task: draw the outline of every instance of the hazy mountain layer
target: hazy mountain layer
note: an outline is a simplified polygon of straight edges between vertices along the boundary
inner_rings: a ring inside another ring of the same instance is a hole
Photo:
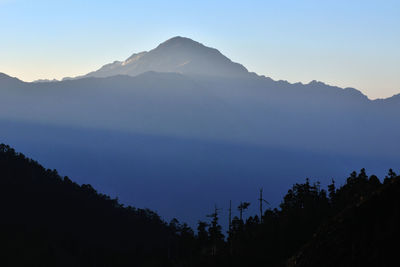
[[[352,171],[368,166],[368,172],[383,176],[391,166],[400,166],[400,158],[370,155],[358,156],[329,153],[314,153],[306,150],[281,148],[276,146],[267,147],[236,144],[232,143],[125,133],[95,129],[85,129],[4,121],[0,121],[0,139],[51,168],[56,168],[61,174],[71,176],[79,183],[90,183],[102,192],[118,198],[124,203],[154,209],[167,219],[176,217],[193,225],[211,211],[215,203],[224,208],[221,224],[226,225],[227,206],[232,199],[234,206],[241,201],[252,201],[249,214],[258,212],[257,200],[259,187],[264,187],[265,198],[274,206],[278,204],[288,187],[309,177],[313,180],[319,179],[323,185],[329,183],[333,177],[339,184]]]
[[[319,82],[312,82],[308,84],[291,84],[262,77],[228,78],[148,72],[135,77],[125,76],[116,76],[105,78],[87,78],[69,81],[45,83],[26,83],[10,78],[0,79],[0,118],[6,119],[93,128],[106,129],[135,133],[235,142],[257,145],[270,145],[311,150],[312,151],[357,154],[373,153],[379,155],[396,155],[400,145],[396,140],[400,133],[400,126],[395,123],[400,112],[397,98],[376,101],[372,101],[358,91],[350,88],[345,89],[329,86]]]

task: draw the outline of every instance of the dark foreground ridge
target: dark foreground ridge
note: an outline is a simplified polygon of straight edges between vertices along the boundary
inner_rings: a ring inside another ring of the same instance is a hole
[[[149,210],[136,209],[132,207],[123,207],[117,200],[98,193],[89,185],[79,185],[73,182],[67,177],[61,178],[55,170],[48,170],[5,145],[0,145],[0,194],[1,228],[0,266],[124,266],[128,264],[133,265],[145,266],[150,262],[160,266],[167,257],[167,251],[168,239],[174,242],[173,232],[155,213]]]
[[[332,218],[329,222],[321,226],[310,241],[293,257],[289,261],[288,267],[347,266],[391,266],[398,261],[398,255],[400,235],[400,179],[392,177],[395,179],[386,179],[386,185],[381,187],[377,190],[368,195],[364,195],[355,193],[357,201]]]
[[[209,215],[210,222],[198,221],[197,234],[185,224],[181,224],[175,219],[168,224],[162,221],[158,215],[152,211],[122,206],[117,200],[98,193],[89,185],[78,185],[66,177],[60,177],[55,170],[49,170],[5,145],[0,145],[0,208],[1,212],[0,233],[0,266],[291,266],[389,266],[397,257],[400,217],[400,178],[391,169],[383,183],[374,175],[368,176],[363,168],[359,173],[353,172],[345,184],[337,189],[333,180],[326,190],[320,187],[319,183],[312,183],[307,179],[305,183],[294,185],[284,197],[279,208],[262,210],[261,214],[244,219],[247,207],[254,204],[242,202],[240,206],[232,209],[232,219],[227,233],[223,232],[219,220],[219,212],[217,208]]]

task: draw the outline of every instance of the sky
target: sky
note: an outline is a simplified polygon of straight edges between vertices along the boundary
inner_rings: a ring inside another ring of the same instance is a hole
[[[400,92],[400,1],[384,0],[369,1],[365,0],[312,0],[238,1],[234,0],[170,1],[153,0],[137,1],[115,0],[111,1],[73,0],[0,0],[0,72],[28,81],[39,79],[58,79],[85,74],[115,60],[124,60],[134,53],[153,49],[160,43],[174,36],[188,37],[220,51],[234,61],[242,64],[251,71],[279,80],[307,83],[316,80],[342,87],[355,87],[372,99],[389,97]]]

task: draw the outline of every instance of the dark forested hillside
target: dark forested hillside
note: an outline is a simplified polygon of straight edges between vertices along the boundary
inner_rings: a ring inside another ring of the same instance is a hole
[[[368,176],[363,168],[359,173],[353,172],[347,179],[345,184],[337,188],[334,181],[324,190],[318,182],[312,183],[307,179],[305,183],[294,185],[285,195],[279,208],[265,210],[261,215],[251,216],[244,220],[243,214],[251,203],[243,202],[233,212],[233,218],[224,242],[223,233],[218,223],[218,208],[211,214],[209,223],[199,221],[197,241],[200,248],[197,260],[193,262],[194,266],[287,266],[354,266],[390,266],[396,256],[395,250],[399,248],[396,243],[400,236],[398,226],[400,222],[400,187],[399,178],[391,169],[385,178],[383,183],[374,175]]]
[[[347,195],[353,193],[355,203],[343,210],[326,223],[322,225],[314,235],[311,241],[304,246],[289,262],[288,267],[347,266],[396,266],[395,262],[398,262],[398,255],[400,235],[400,177],[395,178],[394,173],[391,172],[386,180],[385,185],[367,195],[356,192],[346,191]]]
[[[89,185],[79,185],[73,182],[67,177],[60,177],[55,170],[49,170],[44,168],[36,162],[27,158],[6,145],[0,145],[0,208],[1,212],[0,233],[1,238],[0,261],[0,266],[134,266],[163,265],[172,252],[168,256],[168,247],[175,242],[175,235],[167,225],[153,212],[149,210],[136,209],[132,207],[123,207],[117,200],[98,193]]]
[[[308,179],[302,184],[295,184],[284,197],[279,209],[269,209],[260,216],[251,216],[244,220],[241,213],[251,204],[244,202],[238,207],[240,215],[233,218],[227,235],[227,239],[224,243],[218,225],[218,210],[216,209],[209,223],[199,222],[198,240],[202,242],[203,255],[195,262],[195,266],[330,266],[391,266],[397,256],[396,252],[399,248],[398,241],[400,237],[400,178],[391,169],[382,184],[375,175],[368,176],[363,168],[358,175],[355,171],[348,177],[345,185],[337,188],[333,180],[326,190],[321,188],[318,182],[312,184]]]

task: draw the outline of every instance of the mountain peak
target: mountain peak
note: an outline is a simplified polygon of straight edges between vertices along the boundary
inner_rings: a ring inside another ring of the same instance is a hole
[[[196,57],[198,56],[203,57],[207,55],[211,57],[217,58],[219,57],[228,59],[223,55],[218,50],[214,48],[208,47],[199,42],[193,40],[189,38],[178,36],[176,36],[164,42],[159,45],[154,49],[149,52],[153,51],[163,53],[171,53],[175,56],[180,56],[185,55],[189,57]],[[207,59],[211,61],[211,58]]]
[[[162,43],[155,48],[147,52],[135,53],[123,62],[119,61],[105,65],[98,70],[87,74],[86,77],[107,77],[117,75],[125,75],[136,76],[142,73],[150,71],[157,72],[174,72],[182,74],[195,75],[217,76],[224,77],[242,77],[250,74],[245,67],[232,61],[217,50],[206,46],[189,38],[177,36]]]
[[[192,43],[197,44],[199,43],[189,38],[180,36],[176,36],[174,37],[173,37],[160,44],[161,45],[166,44],[164,45],[168,44],[185,43]]]
[[[177,36],[172,38],[171,38],[164,42],[159,45],[156,49],[158,48],[175,47],[184,47],[182,46],[191,47],[202,47],[206,48],[204,45],[198,42],[186,37]]]

